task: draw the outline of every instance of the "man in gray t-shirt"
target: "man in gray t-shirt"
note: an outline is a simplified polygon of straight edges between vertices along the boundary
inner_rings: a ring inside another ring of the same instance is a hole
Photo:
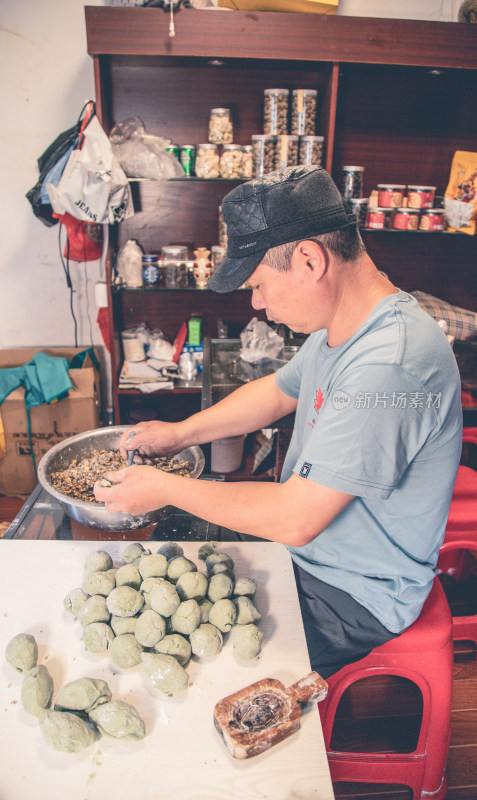
[[[228,235],[227,256],[209,280],[209,289],[228,293],[249,282],[253,309],[264,309],[269,320],[309,336],[297,356],[278,373],[244,385],[216,405],[178,423],[138,423],[131,438],[123,437],[122,452],[135,448],[143,457],[176,453],[190,444],[199,444],[268,427],[287,414],[296,413],[294,433],[279,483],[193,481],[143,465],[108,474],[112,488],[95,486],[96,497],[109,510],[138,514],[170,504],[229,529],[286,544],[292,555],[311,665],[325,677],[401,632],[417,617],[432,584],[460,456],[462,429],[459,376],[454,357],[443,333],[410,296],[400,291],[376,267],[365,250],[354,215],[324,168],[301,166],[274,172],[236,187],[221,202]]]

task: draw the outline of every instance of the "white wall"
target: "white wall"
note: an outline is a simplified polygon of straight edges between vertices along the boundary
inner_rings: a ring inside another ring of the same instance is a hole
[[[18,346],[70,346],[75,344],[74,326],[69,306],[70,298],[59,256],[58,225],[49,229],[34,216],[25,194],[36,182],[38,175],[36,159],[60,132],[74,124],[84,102],[94,98],[92,59],[87,55],[83,0],[2,0],[0,11],[0,50],[2,54],[0,122],[0,349]],[[398,17],[452,21],[456,19],[461,0],[340,0],[339,14]],[[94,283],[101,277],[99,261],[79,265],[72,261],[74,292],[74,308],[78,321],[78,345],[103,344],[96,320],[97,311],[94,299]],[[89,5],[107,5],[109,0],[88,0]]]

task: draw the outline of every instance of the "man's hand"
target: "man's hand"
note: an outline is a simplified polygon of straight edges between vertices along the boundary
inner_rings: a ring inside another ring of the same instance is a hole
[[[121,455],[126,461],[128,450],[136,450],[140,459],[141,463],[151,463],[151,459],[155,456],[166,455],[174,455],[182,450],[185,445],[181,442],[178,423],[158,421],[141,422],[124,433],[120,441],[120,449]]]
[[[112,487],[105,487],[99,482],[94,485],[94,492],[96,500],[105,504],[106,510],[112,513],[123,512],[135,515],[140,515],[164,506],[168,503],[165,491],[164,480],[165,474],[160,470],[151,466],[133,466],[128,468],[106,473],[105,478],[112,483]]]

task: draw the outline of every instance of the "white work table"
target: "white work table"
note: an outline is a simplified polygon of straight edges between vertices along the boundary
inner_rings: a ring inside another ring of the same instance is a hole
[[[141,664],[129,670],[117,669],[107,654],[95,655],[84,651],[79,623],[62,608],[65,594],[82,583],[84,561],[92,550],[104,549],[119,563],[127,542],[53,541],[25,541],[5,540],[0,542],[1,630],[2,666],[0,679],[2,760],[0,775],[0,800],[30,800],[34,797],[61,800],[223,800],[334,800],[317,703],[305,705],[299,731],[256,757],[244,760],[233,759],[213,724],[213,709],[218,700],[264,678],[277,678],[287,687],[311,672],[290,556],[284,546],[266,542],[219,543],[216,552],[227,552],[234,560],[236,577],[253,577],[258,583],[255,604],[263,618],[257,623],[264,634],[262,652],[256,660],[239,662],[233,652],[230,634],[224,636],[224,648],[213,661],[192,660],[186,667],[190,685],[185,692],[170,699],[152,687]],[[94,744],[76,755],[57,752],[43,742],[37,719],[24,711],[21,702],[22,675],[6,662],[4,654],[7,641],[20,632],[34,634],[39,647],[39,662],[46,665],[55,683],[53,702],[63,684],[80,677],[102,678],[108,682],[114,699],[123,699],[135,706],[146,724],[146,738],[138,742],[122,742],[103,736]],[[200,543],[182,543],[186,556],[194,560],[200,572],[206,568],[197,556]],[[143,546],[157,552],[161,542],[143,542]]]

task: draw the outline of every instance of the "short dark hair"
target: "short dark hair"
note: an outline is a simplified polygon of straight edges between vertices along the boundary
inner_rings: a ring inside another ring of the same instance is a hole
[[[314,237],[307,237],[307,240],[315,242],[322,246],[340,260],[352,262],[358,258],[366,249],[360,233],[357,227],[353,226],[350,226]],[[289,269],[292,256],[296,248],[302,239],[296,241],[277,246],[269,249],[263,259],[266,264],[275,269],[285,271]]]

